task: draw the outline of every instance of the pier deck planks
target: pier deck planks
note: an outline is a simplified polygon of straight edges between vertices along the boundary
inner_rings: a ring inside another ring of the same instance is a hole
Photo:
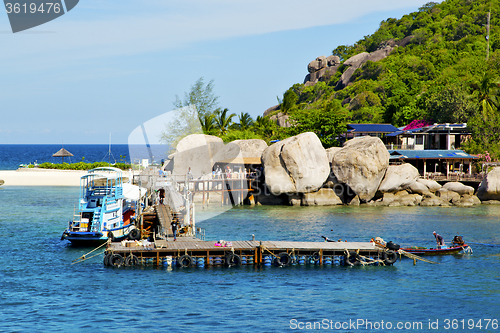
[[[109,247],[111,251],[141,252],[142,251],[168,252],[172,251],[209,251],[214,250],[231,251],[231,249],[238,250],[254,250],[260,246],[267,249],[272,250],[335,250],[339,251],[348,250],[378,251],[379,249],[373,243],[367,242],[308,242],[286,241],[233,241],[231,246],[224,247],[216,246],[214,241],[203,241],[193,238],[185,240],[180,237],[175,241],[156,240],[156,247],[142,247],[138,246],[128,247],[122,246],[121,243],[111,243]]]

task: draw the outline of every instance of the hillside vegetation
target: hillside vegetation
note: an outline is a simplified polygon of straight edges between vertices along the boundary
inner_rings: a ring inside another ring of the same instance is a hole
[[[433,123],[468,123],[473,133],[472,138],[464,145],[469,152],[476,153],[487,151],[497,159],[500,154],[500,119],[498,107],[500,60],[500,1],[473,0],[449,0],[441,3],[428,3],[416,12],[406,15],[399,19],[391,18],[381,22],[379,29],[373,34],[365,37],[352,45],[337,46],[331,53],[340,57],[342,62],[336,73],[328,81],[318,82],[311,87],[296,83],[284,95],[278,111],[289,115],[293,123],[298,124],[301,130],[311,130],[322,136],[330,134],[342,133],[344,129],[332,130],[346,123],[390,123],[398,127],[406,125],[415,120],[423,120]],[[343,61],[362,52],[372,52],[410,36],[410,43],[403,47],[395,47],[388,57],[377,62],[368,61],[354,73],[349,84],[343,89],[336,89],[336,85],[345,68]],[[491,35],[487,37],[487,16],[491,9]],[[323,128],[317,127],[332,116],[335,120]],[[488,38],[489,42],[489,56],[487,60]],[[297,131],[292,129],[289,134]]]
[[[346,123],[390,123],[398,127],[418,123],[467,123],[473,135],[460,145],[470,153],[484,154],[495,159],[500,158],[500,117],[499,102],[500,80],[500,0],[448,0],[441,3],[428,3],[415,12],[398,19],[390,18],[382,22],[378,30],[352,45],[333,46],[332,55],[335,59],[333,67],[328,67],[329,75],[306,84],[298,83],[289,88],[279,100],[279,105],[266,111],[264,116],[259,116],[254,120],[247,112],[237,115],[219,107],[213,92],[213,81],[205,83],[201,77],[181,100],[178,96],[174,105],[178,108],[194,105],[193,109],[183,109],[175,126],[164,133],[163,138],[166,142],[174,143],[186,133],[201,132],[221,137],[226,142],[239,139],[261,138],[268,142],[308,131],[316,133],[325,147],[339,145],[338,136],[346,131]],[[351,57],[359,58],[363,52],[368,52],[372,61],[360,62],[350,78],[340,80],[344,72],[350,74],[353,70]],[[378,58],[370,56],[387,50],[388,54]],[[202,127],[193,131],[193,118]],[[489,36],[487,32],[488,15],[491,11]],[[281,124],[292,127],[278,127],[276,116]]]

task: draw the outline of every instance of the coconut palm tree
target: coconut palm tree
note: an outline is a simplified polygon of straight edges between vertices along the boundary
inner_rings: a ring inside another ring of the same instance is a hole
[[[249,113],[245,113],[241,112],[242,113],[238,116],[239,120],[238,129],[242,130],[246,130],[252,127],[254,123],[253,119],[252,118]]]
[[[479,101],[480,107],[484,121],[485,121],[497,112],[499,104],[498,101],[499,83],[493,80],[493,76],[490,72],[486,72],[483,76],[479,88]]]
[[[225,109],[221,111],[220,109],[215,112],[216,117],[215,118],[215,125],[216,127],[219,131],[219,135],[225,135],[227,132],[232,123],[232,118],[236,116],[237,115],[233,113],[229,115],[227,114],[229,110],[226,107]]]
[[[207,114],[201,115],[200,114],[198,115],[201,126],[204,134],[209,134],[207,135],[213,134],[217,131],[215,119],[216,118],[215,114],[211,113]]]

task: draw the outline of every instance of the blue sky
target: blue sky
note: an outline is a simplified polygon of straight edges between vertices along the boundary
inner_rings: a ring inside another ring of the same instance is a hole
[[[247,112],[254,118],[277,103],[277,99],[294,83],[302,82],[307,72],[307,64],[318,56],[327,55],[338,45],[351,44],[376,30],[380,22],[389,17],[398,18],[417,9],[429,1],[415,0],[352,1],[318,0],[313,2],[302,0],[182,0],[82,0],[72,11],[55,20],[24,32],[12,34],[6,12],[0,15],[0,116],[0,144],[31,143],[108,143],[110,132],[113,143],[127,143],[128,136],[137,126],[172,109],[176,94],[182,96],[198,78],[213,79],[220,104],[234,113]]]

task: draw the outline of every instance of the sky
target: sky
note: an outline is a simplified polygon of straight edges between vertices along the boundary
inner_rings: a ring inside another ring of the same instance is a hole
[[[356,0],[351,2],[334,0],[196,0],[81,0],[74,9],[53,21],[22,32],[12,33],[6,11],[0,17],[0,144],[106,144],[110,141],[115,144],[126,144],[129,136],[137,127],[172,110],[176,95],[182,98],[199,77],[214,81],[214,92],[219,98],[219,105],[233,113],[248,112],[254,119],[268,108],[277,104],[277,99],[293,84],[303,82],[309,62],[322,55],[328,56],[339,45],[351,45],[365,36],[375,32],[381,21],[391,17],[398,18],[416,10],[429,1],[421,0]]]

